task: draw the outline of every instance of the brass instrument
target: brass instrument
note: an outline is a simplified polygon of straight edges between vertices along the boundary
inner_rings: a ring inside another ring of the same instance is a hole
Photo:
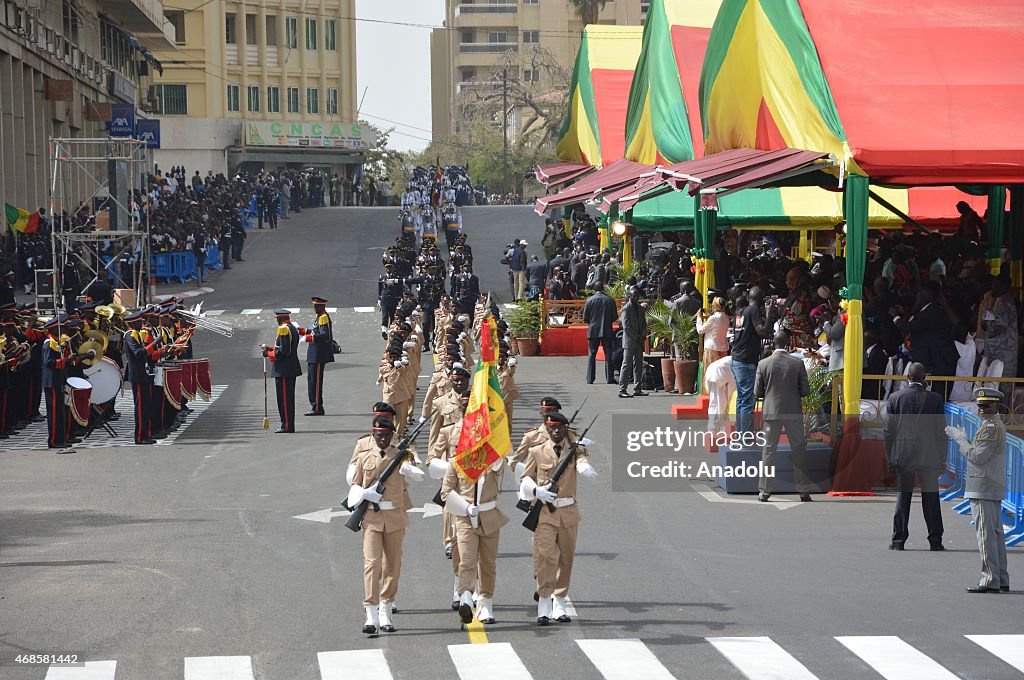
[[[108,346],[109,341],[108,334],[101,330],[89,330],[84,333],[87,340],[94,340],[102,346],[102,351],[105,352]]]
[[[233,336],[233,328],[230,324],[211,318],[204,316],[201,311],[202,302],[190,309],[180,309],[176,312],[184,321],[204,330],[208,330],[229,338]]]
[[[80,345],[77,351],[77,355],[81,358],[81,363],[87,366],[92,366],[96,363],[103,357],[105,348],[95,337],[91,337]],[[87,355],[91,351],[95,351],[94,356],[90,357]],[[88,333],[97,333],[95,330]]]
[[[6,336],[0,336],[0,366],[4,366],[11,362],[15,362],[19,363],[10,370],[15,373],[22,359],[31,354],[31,344],[27,342],[20,343],[13,339],[9,342]]]

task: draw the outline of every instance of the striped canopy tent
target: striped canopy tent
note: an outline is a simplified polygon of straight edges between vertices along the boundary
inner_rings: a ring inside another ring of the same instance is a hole
[[[626,120],[626,158],[640,163],[665,165],[702,157],[705,151],[700,114],[700,77],[711,29],[723,0],[653,0],[645,24],[642,51],[634,74]],[[743,191],[720,197],[716,228],[764,228],[801,230],[801,254],[807,256],[810,242],[806,230],[831,229],[844,220],[842,192],[796,186]],[[962,199],[983,213],[986,199],[962,193],[950,187],[913,189],[877,188],[878,196],[926,228],[956,227],[960,217],[954,206]],[[683,193],[651,192],[651,198],[635,205],[630,220],[641,231],[666,231],[694,228],[695,219],[694,200]],[[869,205],[869,226],[874,229],[898,229],[907,224],[906,219],[874,201]]]
[[[584,31],[572,78],[569,110],[565,119],[556,151],[558,158],[563,161],[588,164],[595,167],[604,166],[623,157],[625,120],[630,87],[641,46],[642,26],[588,25]]]
[[[700,81],[700,101],[706,154],[737,148],[780,149],[791,148],[827,151],[841,162],[847,235],[848,321],[845,340],[846,357],[863,355],[862,301],[870,188],[874,185],[923,185],[982,184],[988,186],[988,232],[994,269],[1002,243],[1006,185],[1024,185],[1024,138],[1019,131],[1024,102],[1024,0],[969,3],[958,0],[848,0],[724,0],[711,32]],[[859,404],[862,372],[860,362],[849,362],[844,373],[844,403]],[[859,445],[856,417],[849,420],[837,464],[837,481]],[[1020,284],[1021,234],[1024,224],[1013,224],[1009,232],[1015,283]],[[1022,191],[1012,189],[1011,219],[1021,221]]]

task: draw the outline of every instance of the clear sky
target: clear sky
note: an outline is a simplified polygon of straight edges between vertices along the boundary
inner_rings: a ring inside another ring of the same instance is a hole
[[[429,28],[360,21],[366,19],[441,26],[444,19],[444,0],[356,0],[357,54],[358,85],[357,102],[366,94],[360,115],[373,124],[386,128],[396,127],[391,139],[393,148],[421,150],[428,144],[431,134],[431,110]]]

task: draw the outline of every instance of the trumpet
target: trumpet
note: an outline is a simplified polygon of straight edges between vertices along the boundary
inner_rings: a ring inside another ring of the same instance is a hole
[[[29,342],[19,343],[13,338],[9,348],[5,337],[4,342],[0,343],[0,366],[6,365],[12,362],[17,364],[9,370],[16,371],[22,359],[30,355],[31,350],[31,346]]]
[[[110,305],[99,305],[94,309],[101,320],[101,329],[109,333],[124,334],[129,330],[123,320],[124,313],[128,310],[120,304],[114,303]]]
[[[192,308],[187,310],[183,309],[178,310],[177,313],[182,319],[196,327],[213,332],[228,338],[233,337],[233,328],[230,324],[211,318],[203,316],[201,310],[202,302]]]

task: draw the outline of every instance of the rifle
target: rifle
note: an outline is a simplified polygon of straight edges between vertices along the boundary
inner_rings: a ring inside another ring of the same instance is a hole
[[[592,420],[585,430],[578,436],[576,441],[571,444],[568,453],[560,459],[550,479],[549,488],[552,492],[557,494],[558,490],[557,482],[564,473],[569,464],[574,461],[576,450],[579,444],[579,440],[584,438],[598,418],[599,413]],[[533,503],[521,526],[531,531],[535,531],[538,525],[543,504],[538,501]],[[550,502],[547,506],[550,512],[555,512],[556,507]]]
[[[531,509],[531,505],[530,501],[523,499],[519,499],[514,507],[526,513],[529,513]],[[573,414],[569,421],[570,427],[589,398],[589,395],[587,395]],[[544,425],[541,425],[542,428]]]
[[[392,474],[396,472],[406,460],[406,453],[419,432],[427,421],[422,421],[411,431],[407,433],[397,445],[398,453],[382,472],[376,483],[376,492],[383,494],[385,490],[384,484]],[[346,527],[354,532],[360,531],[363,518],[371,503],[367,500],[362,500],[352,512],[345,524]],[[374,504],[374,511],[379,511],[380,507]]]

